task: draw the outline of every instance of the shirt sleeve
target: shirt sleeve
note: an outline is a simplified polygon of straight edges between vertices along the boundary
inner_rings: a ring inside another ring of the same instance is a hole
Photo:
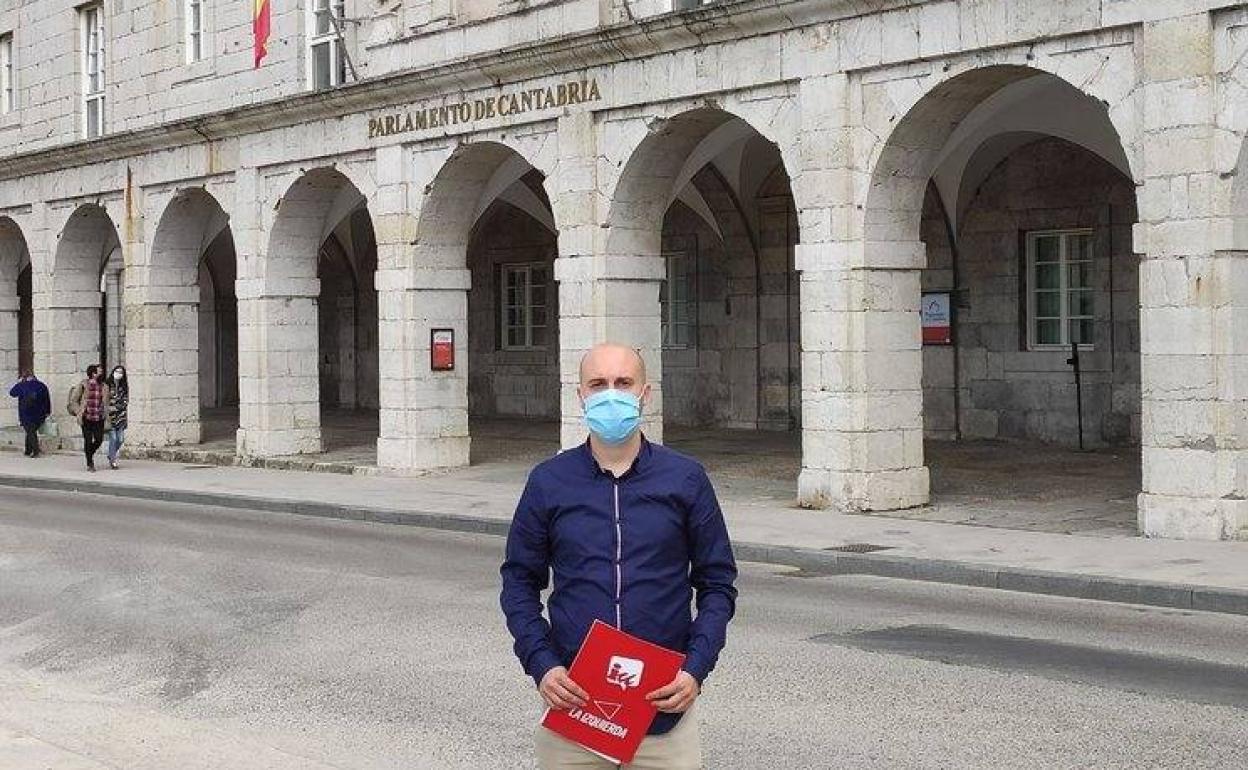
[[[704,471],[700,467],[691,480],[695,492],[689,516],[689,529],[691,548],[691,562],[690,579],[695,592],[696,616],[692,625],[684,669],[701,683],[714,667],[726,640],[727,625],[735,613],[737,591],[734,586],[737,570],[724,518],[712,486]]]
[[[549,585],[549,528],[550,516],[534,471],[529,479],[519,501],[508,535],[504,561],[500,570],[502,581],[500,600],[508,628],[514,640],[514,651],[525,671],[539,684],[546,671],[563,664],[552,643],[550,625],[542,613],[541,592]]]

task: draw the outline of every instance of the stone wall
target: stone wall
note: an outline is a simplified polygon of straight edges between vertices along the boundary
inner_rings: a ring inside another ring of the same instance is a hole
[[[954,391],[956,373],[958,430],[963,438],[1024,439],[1064,445],[1078,444],[1075,385],[1068,350],[1029,350],[1026,331],[1026,233],[1035,231],[1092,228],[1096,253],[1094,272],[1095,337],[1092,351],[1082,352],[1084,434],[1087,445],[1133,445],[1140,441],[1140,391],[1137,257],[1132,252],[1131,231],[1136,218],[1133,185],[1107,163],[1083,149],[1057,139],[1043,139],[1017,150],[993,171],[962,215],[956,253],[959,290],[955,295],[955,349],[927,347],[924,352],[924,425],[927,436],[947,438],[955,432]],[[923,277],[924,291],[953,289],[954,259],[939,199],[930,187],[924,210],[923,236],[928,246],[928,266]]]

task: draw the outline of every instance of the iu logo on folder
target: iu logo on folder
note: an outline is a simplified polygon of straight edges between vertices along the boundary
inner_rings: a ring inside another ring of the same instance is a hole
[[[548,710],[541,724],[549,729],[616,764],[625,764],[631,761],[657,713],[655,707],[644,698],[646,694],[670,683],[676,676],[684,660],[684,655],[637,638],[600,621],[595,621],[573,663],[568,675],[590,695],[584,708],[567,710]]]

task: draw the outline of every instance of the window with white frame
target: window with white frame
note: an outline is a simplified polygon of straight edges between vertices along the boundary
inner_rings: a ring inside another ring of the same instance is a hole
[[[693,251],[665,252],[666,278],[662,285],[660,297],[662,345],[668,349],[686,349],[694,346],[695,319],[695,305],[693,285]]]
[[[82,36],[83,64],[83,125],[85,136],[91,138],[102,136],[105,131],[105,77],[106,55],[103,9],[100,4],[80,9]]]
[[[1028,297],[1028,340],[1030,349],[1068,348],[1074,342],[1082,348],[1091,348],[1094,340],[1094,234],[1090,229],[1028,233],[1027,252],[1029,286]]]
[[[204,57],[203,19],[204,9],[204,0],[185,0],[185,38],[186,62],[190,64],[201,61]]]
[[[16,93],[14,79],[14,61],[13,38],[12,33],[0,35],[0,114],[8,114],[16,108]]]
[[[308,7],[308,35],[309,86],[315,90],[331,88],[343,84],[346,79],[347,65],[340,30],[345,14],[345,0],[310,0]]]
[[[503,265],[501,269],[502,303],[501,334],[502,349],[509,350],[541,348],[547,346],[549,273],[547,265],[538,263]]]

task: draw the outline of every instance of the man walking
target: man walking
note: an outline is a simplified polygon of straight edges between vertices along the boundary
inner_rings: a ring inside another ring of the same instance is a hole
[[[93,363],[87,368],[86,379],[73,387],[69,395],[68,412],[78,418],[82,431],[87,469],[95,473],[94,456],[103,442],[105,431],[109,429],[109,420],[108,407],[110,395],[108,386],[101,381],[102,366]]]
[[[18,400],[19,421],[25,432],[25,456],[33,458],[38,457],[41,452],[38,437],[38,431],[51,412],[50,394],[45,384],[38,380],[31,369],[27,368],[22,371],[20,380],[10,388],[9,394]]]
[[[737,571],[722,513],[705,470],[691,458],[647,441],[639,430],[642,407],[650,392],[641,356],[630,347],[608,343],[595,346],[581,360],[579,393],[590,435],[586,443],[539,464],[531,473],[512,522],[503,565],[501,602],[518,659],[551,709],[583,707],[586,694],[566,671],[594,620],[601,620],[636,636],[687,655],[681,672],[668,685],[646,695],[660,711],[629,768],[676,770],[701,768],[701,747],[695,715],[689,713],[724,644],[727,625],[735,611]],[[535,739],[541,768],[610,768],[616,766],[539,726]],[[549,599],[549,621],[542,613],[541,594],[553,571],[553,589]],[[697,616],[693,618],[690,605],[696,594]]]

